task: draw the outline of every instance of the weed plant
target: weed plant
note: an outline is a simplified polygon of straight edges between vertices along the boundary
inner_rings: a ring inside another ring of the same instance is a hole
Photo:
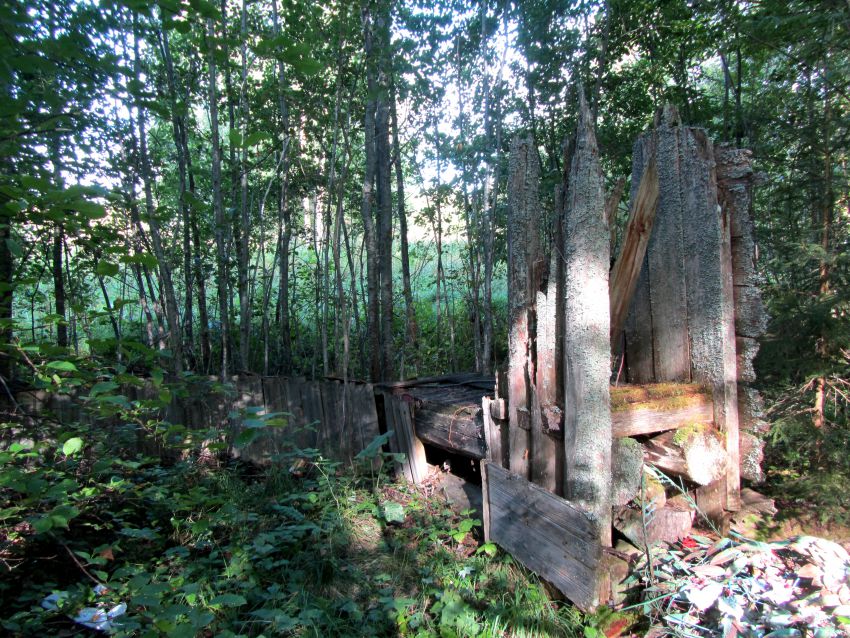
[[[0,557],[4,574],[0,582],[0,626],[11,635],[73,635],[85,630],[70,620],[81,607],[127,603],[127,612],[116,619],[111,632],[118,636],[483,636],[582,636],[582,617],[569,605],[553,602],[537,580],[491,544],[481,544],[474,512],[458,512],[375,469],[384,454],[377,440],[351,469],[322,458],[318,451],[288,448],[262,467],[233,459],[225,452],[234,442],[225,430],[186,432],[153,417],[155,405],[121,395],[121,383],[104,380],[93,394],[100,406],[112,406],[112,425],[101,427],[41,422],[6,424],[0,456]],[[287,424],[284,414],[254,429],[253,440]],[[59,593],[59,609],[47,610],[40,604],[50,593]],[[161,400],[176,389],[162,384]],[[297,460],[305,471],[289,472]],[[95,585],[104,585],[106,593],[94,594]],[[39,437],[22,436],[41,428]]]

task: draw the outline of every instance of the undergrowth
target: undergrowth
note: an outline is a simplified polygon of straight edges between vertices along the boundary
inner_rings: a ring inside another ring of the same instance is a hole
[[[127,605],[126,613],[114,619],[114,636],[560,636],[583,635],[583,619],[571,606],[551,601],[540,582],[491,544],[482,544],[473,512],[458,512],[375,469],[375,458],[363,458],[353,470],[321,458],[316,450],[290,449],[263,468],[228,458],[212,433],[174,436],[174,431],[151,419],[125,419],[125,429],[55,426],[52,435],[25,438],[18,427],[7,423],[0,459],[0,559],[4,573],[0,583],[0,627],[14,635],[77,635],[82,628],[71,619],[82,607]],[[136,453],[126,437],[157,439],[157,455]],[[41,602],[53,592],[59,609],[45,609]],[[380,445],[372,445],[366,455],[383,456]],[[127,399],[113,402],[136,410],[139,406]]]

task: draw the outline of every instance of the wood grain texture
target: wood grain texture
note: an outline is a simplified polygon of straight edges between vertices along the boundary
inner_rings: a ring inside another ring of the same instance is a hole
[[[675,475],[702,486],[709,485],[725,476],[730,462],[728,451],[724,446],[725,436],[708,428],[694,430],[683,436],[671,431],[659,435],[644,443],[644,461],[656,467],[665,473]]]
[[[533,268],[538,258],[540,164],[533,136],[516,136],[512,141],[509,161],[507,238],[508,248],[508,390],[510,441],[510,468],[523,476],[529,476],[530,429],[531,387],[534,380],[530,329],[534,322],[533,309],[535,301],[533,281]]]
[[[573,504],[494,464],[484,463],[482,467],[483,490],[489,521],[485,533],[488,538],[510,553],[520,562],[556,587],[573,602],[587,612],[599,604],[598,584],[600,579],[602,548],[598,541],[600,532],[596,523],[584,512]]]
[[[611,489],[611,452],[612,440],[609,385],[611,371],[609,305],[608,301],[609,239],[601,172],[592,118],[584,98],[580,93],[580,114],[568,188],[564,228],[564,450],[564,494],[572,503],[591,513],[597,522],[601,544],[610,545]]]
[[[658,173],[654,156],[650,156],[648,165],[642,175],[640,185],[634,198],[619,254],[611,272],[610,281],[610,328],[612,351],[615,350],[615,341],[619,339],[643,265],[654,221],[659,193]]]
[[[714,410],[712,398],[701,395],[686,398],[685,404],[668,409],[662,409],[655,407],[645,407],[637,406],[613,412],[611,417],[613,437],[618,438],[636,436],[676,429],[694,423],[705,423],[712,422],[714,417]]]
[[[644,134],[641,138],[645,144],[655,144],[659,183],[659,196],[654,227],[648,246],[648,277],[650,304],[652,319],[652,344],[655,381],[690,381],[690,348],[688,330],[687,301],[683,213],[685,206],[681,183],[682,143],[682,131],[675,108],[665,107],[662,121],[656,132]]]

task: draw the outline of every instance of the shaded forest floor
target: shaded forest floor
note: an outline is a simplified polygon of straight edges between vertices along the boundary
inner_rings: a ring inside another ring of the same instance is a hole
[[[305,464],[294,453],[265,468],[230,461],[213,464],[196,457],[164,463],[154,458],[110,456],[93,440],[79,447],[71,438],[55,450],[48,444],[15,447],[3,457],[5,505],[0,531],[0,556],[9,570],[0,584],[0,625],[10,635],[85,635],[90,631],[70,619],[83,608],[127,609],[109,622],[115,635],[220,636],[580,636],[587,621],[569,604],[552,601],[541,583],[493,545],[483,543],[477,514],[455,498],[463,487],[458,481],[444,489],[436,480],[423,489],[392,481],[384,472],[372,472],[367,458],[355,473],[317,458]],[[57,609],[44,609],[44,599],[53,593]]]

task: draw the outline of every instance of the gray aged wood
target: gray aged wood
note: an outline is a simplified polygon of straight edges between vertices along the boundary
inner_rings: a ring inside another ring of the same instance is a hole
[[[637,509],[626,508],[618,512],[614,519],[615,528],[634,544],[643,548],[650,547],[659,541],[671,543],[679,540],[689,534],[692,528],[693,515],[691,511],[666,507],[662,507],[655,510],[652,516],[644,522],[641,511]]]
[[[505,549],[524,565],[555,586],[583,610],[591,610],[600,603],[600,594],[602,547],[599,542],[600,531],[596,522],[576,506],[517,475],[485,461],[482,465],[483,494],[485,506],[485,536]]]
[[[675,429],[694,423],[705,423],[713,421],[714,410],[712,398],[702,395],[687,398],[687,405],[680,405],[670,409],[648,408],[644,407],[628,408],[612,412],[612,430],[614,438],[643,435]]]
[[[502,430],[504,426],[504,422],[499,421],[493,417],[492,404],[499,399],[492,399],[484,395],[482,398],[482,410],[485,440],[487,449],[486,457],[488,461],[492,462],[504,468],[507,464],[503,457]]]
[[[508,337],[509,341],[508,386],[510,449],[510,468],[523,476],[528,476],[531,418],[531,387],[534,373],[531,358],[531,340],[530,329],[534,322],[533,309],[535,301],[533,281],[533,269],[538,257],[538,234],[540,165],[533,137],[515,137],[512,143],[509,163],[507,240],[508,244]]]
[[[566,205],[564,255],[564,410],[565,458],[564,493],[568,500],[589,512],[597,522],[601,543],[610,546],[611,514],[611,454],[612,438],[609,387],[611,362],[608,287],[609,263],[609,235],[605,211],[605,199],[592,118],[583,96],[580,91],[580,113]]]
[[[683,212],[686,205],[681,183],[682,129],[679,125],[678,114],[673,107],[667,106],[656,132],[643,134],[636,144],[655,144],[659,183],[659,195],[654,228],[648,247],[648,278],[652,325],[652,337],[655,381],[690,381],[690,360],[688,326]],[[641,181],[633,174],[633,185]]]
[[[387,429],[392,430],[394,434],[389,441],[390,448],[393,453],[401,454],[405,456],[397,465],[407,480],[418,485],[427,475],[428,470],[424,447],[421,440],[415,434],[411,412],[409,403],[385,390],[379,390],[383,395],[383,399],[386,418]]]
[[[649,383],[655,380],[652,331],[652,316],[649,293],[648,256],[646,256],[639,275],[624,328],[625,336],[626,378],[633,383]]]
[[[612,505],[617,506],[625,505],[639,494],[640,490],[641,477],[643,472],[643,451],[641,446],[636,440],[629,438],[614,439],[612,443]]]

